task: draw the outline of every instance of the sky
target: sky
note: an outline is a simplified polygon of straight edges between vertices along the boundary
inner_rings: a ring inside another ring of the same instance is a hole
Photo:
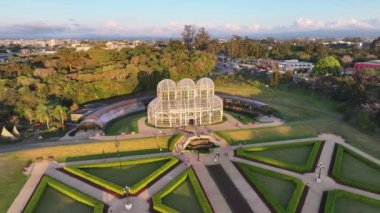
[[[0,38],[85,38],[108,37],[112,38],[145,37],[154,37],[171,38],[180,37],[184,24],[193,24],[199,27],[204,27],[213,37],[226,38],[233,35],[256,37],[264,36],[283,37],[322,37],[345,36],[373,36],[380,35],[380,0],[53,0],[2,0],[0,5]]]

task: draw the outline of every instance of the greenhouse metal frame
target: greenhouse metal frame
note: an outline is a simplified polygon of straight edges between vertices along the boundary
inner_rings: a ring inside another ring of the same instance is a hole
[[[157,86],[157,97],[148,104],[148,122],[157,127],[178,127],[192,125],[207,125],[222,122],[223,116],[223,103],[222,99],[214,94],[214,84],[212,80],[208,78],[201,78],[196,83],[192,80],[186,78],[181,80],[176,84],[173,80],[167,79],[160,81]]]

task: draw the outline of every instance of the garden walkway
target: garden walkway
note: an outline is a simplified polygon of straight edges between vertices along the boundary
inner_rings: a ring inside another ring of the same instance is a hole
[[[211,177],[205,166],[210,165],[221,164],[224,169],[235,185],[238,189],[249,205],[251,209],[255,212],[270,212],[270,211],[257,194],[240,174],[230,160],[231,159],[224,154],[231,156],[233,155],[233,151],[224,140],[221,140],[221,148],[216,149],[214,153],[220,153],[220,156],[215,163],[214,159],[215,155],[211,154],[207,155],[200,155],[198,160],[198,155],[194,153],[190,152],[184,152],[184,158],[189,158],[190,163],[193,167],[210,202],[215,212],[229,212],[230,209],[221,193],[214,181]]]
[[[302,174],[279,168],[268,165],[247,160],[235,157],[232,157],[231,160],[251,165],[257,167],[273,171],[295,177],[303,181],[309,188],[303,208],[303,212],[319,212],[319,207],[324,191],[339,189],[347,191],[375,199],[380,200],[380,195],[375,193],[370,192],[352,187],[343,185],[335,182],[335,181],[327,175],[330,168],[332,158],[335,145],[337,144],[341,144],[355,152],[377,163],[380,161],[363,152],[355,148],[351,149],[352,146],[344,142],[344,139],[338,136],[330,134],[321,134],[316,138],[300,139],[283,141],[277,142],[254,144],[242,145],[243,148],[260,146],[265,145],[271,145],[295,143],[300,142],[320,140],[325,142],[318,162],[323,162],[326,167],[322,170],[321,175],[322,182],[317,184],[316,180],[319,170],[317,167],[314,172]],[[234,146],[232,148],[237,148],[241,146]]]
[[[138,195],[139,198],[142,198],[147,200],[151,198],[151,197],[165,186],[176,177],[188,168],[187,167],[185,164],[186,163],[182,163],[176,167],[168,173],[159,179],[157,182],[150,186],[145,190]]]
[[[251,209],[256,212],[270,212],[270,210],[242,176],[232,162],[241,162],[298,178],[304,182],[309,188],[303,208],[301,212],[319,212],[319,206],[324,191],[336,189],[340,189],[376,199],[380,200],[380,194],[373,193],[363,190],[343,185],[335,182],[328,174],[335,145],[340,144],[366,158],[380,165],[380,160],[376,159],[354,147],[344,142],[344,139],[338,136],[330,134],[321,134],[316,138],[312,138],[253,144],[242,145],[243,148],[267,145],[271,145],[295,143],[318,140],[325,141],[319,160],[326,165],[321,174],[322,182],[317,184],[316,180],[318,169],[310,173],[303,174],[239,158],[233,156],[234,150],[240,148],[240,145],[230,146],[223,140],[221,140],[221,147],[216,149],[214,153],[220,153],[220,157],[215,161],[213,154],[199,156],[199,162],[197,154],[189,152],[176,156],[183,160],[189,158],[191,166],[193,167],[208,198],[215,212],[231,212],[230,209],[216,184],[209,174],[206,165],[220,164],[242,194],[249,204]],[[33,169],[30,173],[30,176],[8,211],[12,213],[21,212],[24,208],[38,183],[43,175],[46,174],[91,196],[109,205],[110,205],[109,212],[124,212],[123,203],[126,201],[116,197],[89,184],[85,184],[81,181],[55,169],[68,165],[73,165],[114,161],[151,157],[166,156],[172,155],[172,153],[157,153],[155,154],[141,155],[107,159],[103,159],[64,163],[60,164],[55,162],[43,161],[35,163]],[[181,163],[150,186],[136,197],[131,197],[134,207],[133,212],[149,212],[149,203],[146,201],[187,168],[186,163]]]
[[[34,163],[31,167],[31,171],[30,171],[28,179],[8,210],[9,213],[17,213],[22,212],[23,208],[24,209],[38,184],[39,184],[40,180],[48,168],[49,166],[49,162],[45,161],[41,161],[43,162]]]

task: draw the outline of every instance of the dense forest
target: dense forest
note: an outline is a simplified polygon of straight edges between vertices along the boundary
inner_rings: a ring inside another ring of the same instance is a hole
[[[55,125],[62,124],[67,117],[69,110],[77,105],[88,101],[155,88],[156,84],[163,78],[180,79],[185,77],[196,78],[206,75],[213,70],[216,63],[215,56],[204,51],[194,50],[189,50],[179,41],[171,41],[166,47],[161,50],[145,45],[140,45],[134,49],[108,50],[100,46],[93,48],[87,52],[76,52],[72,49],[61,49],[54,55],[48,57],[44,56],[32,58],[26,63],[10,63],[0,65],[0,95],[1,111],[0,117],[3,122],[12,120],[12,115],[23,117],[28,120],[37,120],[48,124],[48,120],[55,121]]]

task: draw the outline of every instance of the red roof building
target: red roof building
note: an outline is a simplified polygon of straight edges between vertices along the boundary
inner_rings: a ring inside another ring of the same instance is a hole
[[[367,68],[380,69],[380,60],[371,60],[373,61],[363,62],[356,62],[354,65],[355,71],[361,71],[363,69]]]

